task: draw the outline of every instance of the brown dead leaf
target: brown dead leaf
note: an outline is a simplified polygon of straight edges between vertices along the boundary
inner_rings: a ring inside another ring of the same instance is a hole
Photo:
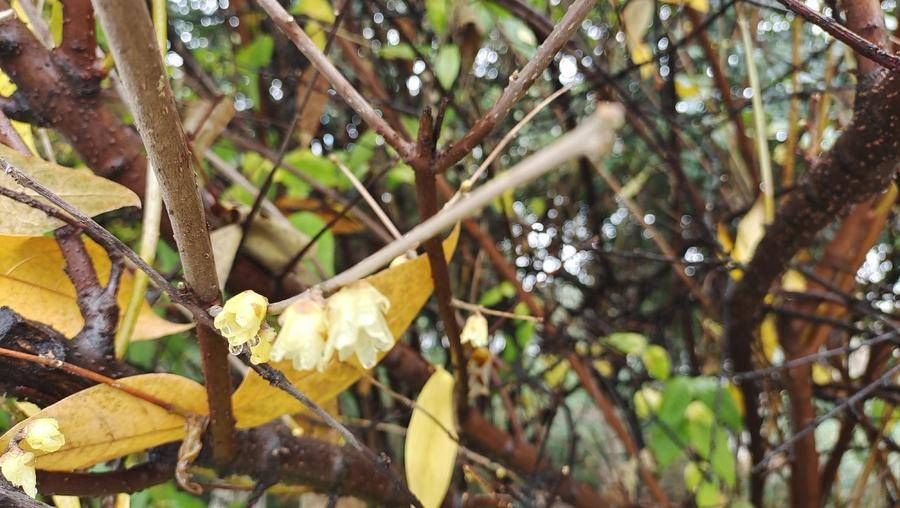
[[[83,327],[83,319],[77,306],[74,288],[64,270],[64,260],[59,247],[53,237],[34,237],[0,236],[0,306],[9,306],[27,318],[48,324],[68,337],[73,337]],[[150,340],[189,329],[194,325],[169,322],[155,314],[148,304],[144,301],[135,326],[133,340]],[[100,282],[105,285],[108,280],[111,263],[105,251],[91,240],[85,238],[85,246],[94,263]],[[119,312],[123,312],[132,289],[133,275],[127,271],[122,278],[118,294]]]

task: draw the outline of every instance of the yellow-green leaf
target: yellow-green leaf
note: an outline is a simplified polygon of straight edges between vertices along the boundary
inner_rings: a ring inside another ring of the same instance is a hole
[[[0,157],[36,180],[88,215],[94,215],[128,206],[140,206],[140,200],[132,191],[121,185],[93,174],[90,170],[69,168],[48,162],[36,157],[26,156],[0,143]],[[57,219],[49,217],[41,211],[6,197],[0,197],[0,234],[28,236],[39,236],[64,224]],[[18,192],[24,193],[43,201],[36,193],[19,185],[8,174],[0,173],[0,185]]]
[[[50,325],[67,337],[73,337],[83,327],[83,319],[77,306],[74,288],[64,270],[64,260],[59,247],[53,237],[34,237],[0,236],[0,306],[9,306],[25,317]],[[153,339],[191,329],[192,324],[172,323],[156,315],[148,304],[144,301],[136,323],[133,340],[144,340]],[[91,240],[85,238],[85,244],[101,283],[107,284],[111,263],[105,251]],[[127,272],[123,275],[117,297],[120,315],[124,311],[133,285],[133,275]]]
[[[420,500],[425,508],[438,508],[442,503],[452,478],[458,449],[456,437],[453,401],[454,381],[453,376],[441,368],[437,368],[425,385],[417,398],[408,429],[405,444],[405,466],[407,483],[411,492]]]
[[[644,351],[641,357],[645,367],[650,376],[659,380],[667,380],[670,374],[670,359],[666,349],[658,345],[650,345]]]
[[[427,301],[433,289],[430,267],[427,257],[423,255],[409,261],[381,271],[365,279],[387,298],[391,304],[386,319],[396,342]],[[261,425],[279,416],[301,411],[304,407],[292,397],[272,387],[255,373],[250,371],[232,397],[238,427],[245,428]],[[291,383],[317,403],[322,404],[334,398],[358,380],[365,371],[355,362],[339,362],[335,357],[323,372],[294,370],[290,361],[274,362],[272,366],[285,373]],[[443,244],[445,256],[449,259],[455,249],[459,231],[457,226]]]
[[[0,438],[0,449],[5,449],[11,437],[34,418],[55,418],[66,440],[65,445],[57,451],[36,456],[36,467],[43,470],[64,471],[79,469],[166,443],[180,440],[184,434],[185,418],[148,401],[107,385],[96,385],[65,398],[16,425]],[[183,414],[206,414],[208,410],[203,386],[188,378],[164,373],[153,373],[119,379],[119,383],[169,403]]]

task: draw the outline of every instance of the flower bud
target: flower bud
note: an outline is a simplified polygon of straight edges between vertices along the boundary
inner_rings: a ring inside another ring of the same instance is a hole
[[[470,343],[474,348],[485,347],[488,345],[488,323],[485,317],[479,312],[469,315],[461,334],[461,343]]]
[[[264,297],[250,290],[247,290],[236,295],[226,301],[221,311],[214,317],[214,325],[228,341],[233,351],[239,351],[244,344],[255,340],[265,319],[268,300]]]
[[[59,429],[59,424],[57,420],[53,418],[37,418],[29,423],[25,429],[25,441],[30,448],[35,451],[52,452],[59,450],[65,443],[65,438]]]

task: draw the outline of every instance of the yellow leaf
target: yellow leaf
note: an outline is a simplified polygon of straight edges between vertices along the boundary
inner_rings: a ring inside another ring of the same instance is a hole
[[[807,287],[806,280],[803,274],[793,269],[788,269],[782,277],[782,287],[785,291],[800,292],[806,291]]]
[[[738,223],[736,236],[733,247],[730,251],[730,255],[733,260],[738,263],[746,263],[751,260],[759,242],[763,238],[765,231],[765,210],[763,196],[759,197],[751,208]],[[739,269],[733,269],[730,273],[735,280],[739,280],[744,273]],[[720,242],[723,237],[720,231]]]
[[[427,301],[433,289],[429,263],[426,256],[421,255],[414,259],[374,274],[365,279],[388,299],[391,304],[386,319],[396,342]],[[279,416],[301,411],[304,407],[292,397],[272,387],[255,373],[250,371],[234,394],[232,400],[238,427],[247,428],[261,425]],[[319,404],[329,401],[356,382],[364,372],[355,362],[339,362],[335,357],[323,372],[294,370],[291,361],[273,362],[272,366],[282,371],[294,386]],[[449,259],[455,249],[459,231],[458,225],[443,243],[445,255]]]
[[[50,0],[48,3],[50,7],[50,19],[48,24],[50,32],[54,45],[58,46],[62,42],[63,28],[63,23],[64,17],[63,6],[60,0]]]
[[[779,343],[776,321],[774,314],[767,314],[760,326],[760,335],[763,353],[765,357],[770,363],[774,362],[776,352],[778,351]]]
[[[832,380],[831,368],[818,363],[814,363],[811,368],[811,373],[814,384],[821,385],[829,384]]]
[[[548,370],[544,374],[544,378],[549,386],[555,388],[565,381],[567,375],[570,369],[570,366],[567,360],[564,359],[558,362],[555,366]],[[549,357],[547,361],[550,361]]]
[[[74,496],[52,496],[53,504],[58,508],[80,508],[80,502],[78,497]]]
[[[676,77],[675,84],[675,91],[678,96],[683,99],[689,99],[699,95],[699,87],[684,76],[680,75]]]
[[[416,401],[416,407],[413,411],[405,442],[405,466],[408,488],[422,503],[425,508],[438,508],[442,503],[452,478],[459,444],[456,439],[453,397],[454,377],[439,366],[423,388]]]
[[[624,25],[626,36],[631,42],[637,42],[641,41],[652,23],[655,6],[654,0],[630,0],[622,12],[622,22]]]
[[[709,4],[708,0],[661,0],[665,3],[676,5],[686,5],[690,8],[698,12],[703,13],[707,13],[709,10]]]
[[[54,471],[68,471],[84,468],[132,453],[144,451],[155,446],[180,440],[184,435],[185,419],[143,399],[107,385],[96,385],[65,398],[16,425],[0,438],[0,449],[5,449],[13,435],[35,418],[55,418],[59,423],[60,430],[67,440],[59,451],[36,455],[36,469]],[[119,379],[118,382],[169,403],[183,413],[206,414],[208,411],[204,386],[187,378],[165,373],[153,373]]]
[[[63,270],[64,262],[60,248],[53,237],[34,237],[0,236],[0,306],[9,306],[25,317],[50,325],[67,337],[73,337],[83,327],[83,319],[77,306],[74,287]],[[136,323],[134,340],[144,340],[153,339],[190,329],[194,325],[169,322],[155,314],[148,304],[144,301]],[[85,238],[85,246],[94,263],[100,282],[105,284],[108,280],[111,263],[104,250],[91,240]],[[123,312],[133,284],[133,274],[124,273],[118,293],[119,313]]]
[[[649,64],[651,61],[653,56],[650,47],[646,44],[642,42],[637,42],[635,43],[629,44],[630,55],[632,60],[635,65],[641,65],[640,72],[642,79],[647,79],[653,75],[654,66]]]
[[[742,419],[745,415],[745,407],[743,393],[738,387],[731,383],[728,383],[726,387],[734,402]]]
[[[333,23],[335,20],[334,10],[328,0],[302,0],[290,11],[294,14],[308,16],[306,17],[326,23]]]
[[[140,207],[140,200],[132,191],[121,185],[93,174],[90,170],[70,168],[51,163],[39,158],[24,155],[0,143],[0,157],[44,185],[80,210],[89,215],[94,215],[124,207],[132,206]],[[64,224],[57,219],[49,217],[41,211],[5,197],[0,197],[0,234],[30,236],[37,236]],[[0,176],[0,185],[5,187],[37,198],[36,193],[17,184],[12,177],[2,172]]]
[[[32,153],[37,153],[30,125],[26,123],[12,120],[11,122],[14,128],[25,143]],[[4,72],[0,72],[0,96],[9,97],[16,91],[17,87]]]

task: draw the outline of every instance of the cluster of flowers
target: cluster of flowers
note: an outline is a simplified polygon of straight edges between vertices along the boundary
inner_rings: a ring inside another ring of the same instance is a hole
[[[38,451],[50,453],[61,449],[65,442],[65,438],[60,431],[58,421],[52,418],[38,418],[27,424],[10,443],[9,447],[0,458],[0,472],[11,484],[22,488],[25,493],[34,498],[37,493],[36,484],[35,457],[34,452]]]
[[[233,353],[241,352],[245,344],[250,348],[252,362],[257,364],[272,361],[290,360],[296,370],[324,370],[335,354],[339,361],[346,361],[354,354],[363,368],[370,369],[377,363],[378,352],[389,350],[395,343],[385,318],[391,302],[374,287],[364,280],[343,288],[325,300],[315,292],[297,301],[279,317],[280,330],[277,334],[265,321],[268,302],[266,298],[252,291],[245,291],[229,299],[214,319],[214,325],[229,342]]]

